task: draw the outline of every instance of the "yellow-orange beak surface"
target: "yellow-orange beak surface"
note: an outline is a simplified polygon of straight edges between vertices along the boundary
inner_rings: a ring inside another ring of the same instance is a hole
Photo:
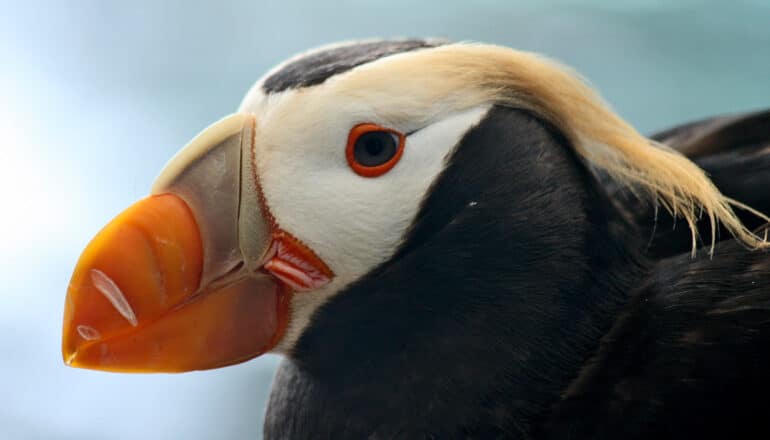
[[[67,291],[63,324],[63,358],[68,365],[102,370],[130,372],[175,372],[214,368],[250,359],[271,348],[279,336],[287,305],[284,289],[274,278],[261,272],[228,275],[201,287],[204,257],[201,233],[195,217],[185,201],[173,194],[161,194],[141,200],[119,215],[93,239],[79,259]]]

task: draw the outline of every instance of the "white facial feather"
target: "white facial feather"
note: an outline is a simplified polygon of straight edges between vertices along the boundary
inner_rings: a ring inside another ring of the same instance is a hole
[[[370,102],[370,97],[336,93],[334,87],[321,86],[288,91],[267,97],[253,88],[239,111],[257,114],[258,126],[255,141],[256,164],[266,202],[280,227],[292,234],[313,250],[336,273],[332,282],[320,290],[294,294],[289,326],[283,339],[274,351],[288,352],[309,323],[315,310],[343,288],[390,258],[402,242],[430,187],[444,168],[447,159],[464,134],[486,114],[490,106],[483,105],[459,111],[448,108],[434,108],[432,114],[426,116],[424,103],[409,108],[397,99],[392,100],[401,106],[398,126],[378,111],[388,102]],[[359,176],[349,167],[344,153],[350,129],[361,122],[370,122],[412,134],[407,137],[403,155],[394,168],[382,176],[371,178]],[[387,100],[387,94],[379,92],[380,97]],[[420,121],[424,126],[415,126],[413,121]],[[415,118],[405,118],[411,111]]]

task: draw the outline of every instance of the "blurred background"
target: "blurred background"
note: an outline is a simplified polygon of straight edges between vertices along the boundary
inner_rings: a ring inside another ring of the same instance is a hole
[[[247,1],[135,0],[131,2],[0,0],[0,385],[0,439],[261,439],[261,423],[270,382],[279,358],[270,355],[227,369],[178,375],[119,375],[66,368],[61,361],[59,341],[64,293],[78,255],[90,238],[119,211],[148,193],[152,180],[168,158],[206,125],[235,110],[247,89],[266,69],[292,54],[323,43],[373,36],[439,36],[457,40],[476,40],[542,52],[572,65],[588,78],[621,114],[645,133],[709,115],[770,107],[770,1],[633,0],[423,1]]]

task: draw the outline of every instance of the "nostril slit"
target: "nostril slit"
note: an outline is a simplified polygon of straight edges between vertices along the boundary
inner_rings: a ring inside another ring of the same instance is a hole
[[[138,322],[135,314],[122,291],[112,279],[101,271],[97,269],[90,269],[90,275],[91,281],[96,289],[105,296],[105,297],[122,316],[133,326],[137,326]]]

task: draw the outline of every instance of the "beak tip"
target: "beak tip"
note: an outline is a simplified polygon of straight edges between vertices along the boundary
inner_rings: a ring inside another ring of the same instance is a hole
[[[71,343],[65,338],[62,345],[62,360],[66,366],[73,367],[73,363],[76,357],[77,357],[78,351],[77,347],[73,347]]]

